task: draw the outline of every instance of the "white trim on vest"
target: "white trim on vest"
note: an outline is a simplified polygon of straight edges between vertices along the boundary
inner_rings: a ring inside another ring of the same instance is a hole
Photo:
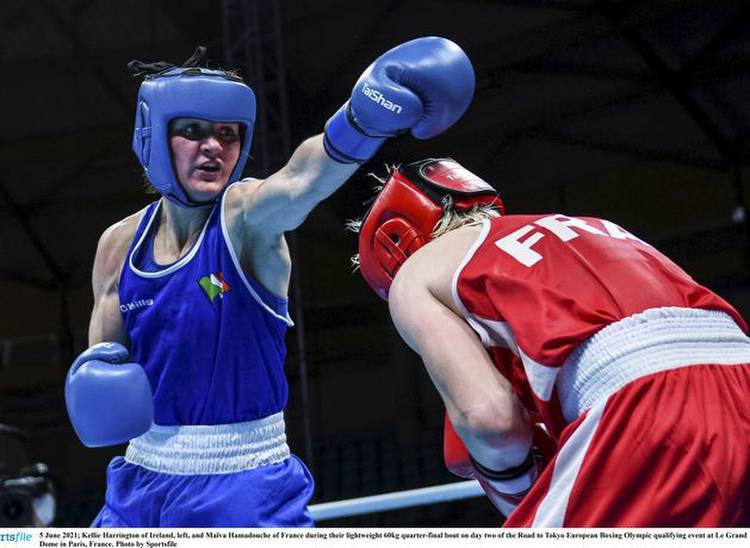
[[[131,253],[128,258],[128,265],[132,272],[137,275],[144,278],[159,278],[170,274],[183,267],[195,256],[199,249],[204,238],[213,210],[212,209],[196,241],[193,245],[188,253],[166,268],[153,272],[148,272],[138,269],[134,264],[133,259],[149,232],[164,199],[162,198],[155,207],[147,224],[138,241],[133,248]]]
[[[602,414],[607,404],[607,400],[603,400],[589,410],[588,414],[560,449],[556,456],[550,486],[537,509],[531,527],[563,527],[571,492],[579,473],[585,456],[600,422]]]
[[[252,286],[242,268],[236,252],[233,245],[226,225],[225,216],[224,199],[229,189],[234,185],[252,179],[243,179],[228,186],[221,199],[220,206],[220,222],[224,241],[232,261],[237,272],[245,287],[253,298],[263,309],[274,317],[285,322],[290,327],[295,326],[288,313],[284,316],[280,315],[264,302]]]

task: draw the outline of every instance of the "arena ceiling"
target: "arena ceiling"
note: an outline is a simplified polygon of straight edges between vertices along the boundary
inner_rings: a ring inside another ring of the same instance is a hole
[[[717,290],[747,317],[750,312],[750,266],[744,209],[750,125],[750,3],[739,0],[384,0],[375,3],[340,0],[157,0],[5,0],[0,3],[0,99],[3,129],[0,139],[0,410],[2,421],[32,433],[34,458],[47,463],[62,479],[59,525],[89,524],[102,502],[105,463],[122,448],[83,449],[67,421],[61,389],[72,353],[84,347],[91,304],[90,273],[97,240],[105,228],[153,199],[142,192],[140,169],[130,148],[137,85],[125,67],[130,59],[183,61],[202,43],[218,64],[256,37],[278,41],[284,58],[264,57],[264,72],[276,78],[265,87],[272,92],[285,83],[291,145],[317,132],[346,98],[362,70],[383,51],[418,36],[442,35],[460,44],[472,59],[477,75],[477,93],[466,115],[446,133],[429,141],[395,138],[344,187],[315,210],[295,236],[295,271],[300,291],[292,309],[297,326],[287,337],[291,402],[286,412],[290,444],[313,469],[321,501],[448,481],[440,456],[443,406],[414,354],[398,339],[387,318],[387,309],[348,265],[357,241],[343,230],[345,220],[359,215],[371,193],[368,172],[384,173],[384,165],[449,154],[493,184],[502,193],[510,212],[559,212],[600,216],[616,221],[668,253],[700,281]],[[461,521],[446,521],[456,506],[434,515],[397,513],[390,524],[496,525],[496,514],[487,501],[477,501]],[[398,484],[366,484],[374,470],[400,478]],[[235,16],[244,9],[257,14],[245,34]],[[260,174],[258,133],[247,175]],[[270,92],[259,108],[275,112],[283,106]],[[374,465],[368,447],[384,457]],[[281,8],[277,26],[273,6]]]
[[[697,275],[714,280],[744,280],[744,226],[738,206],[743,205],[750,130],[750,4],[742,1],[482,0],[385,1],[363,3],[335,0],[281,2],[281,39],[293,144],[317,132],[347,96],[359,73],[381,52],[415,36],[440,35],[453,39],[467,51],[477,71],[477,94],[468,112],[456,126],[432,141],[396,138],[335,197],[319,208],[300,231],[310,306],[340,306],[374,299],[359,279],[349,275],[346,260],[356,244],[341,230],[345,219],[358,215],[369,192],[364,172],[382,170],[382,164],[449,154],[491,182],[504,196],[511,212],[560,211],[609,217],[679,255]],[[243,38],[225,36],[224,11],[243,2],[66,0],[10,0],[0,3],[0,64],[4,130],[0,136],[0,196],[2,243],[0,270],[3,298],[0,339],[85,327],[90,304],[89,276],[97,238],[108,225],[147,203],[130,141],[137,84],[124,67],[130,59],[184,61],[198,44],[208,45],[211,58],[221,64],[227,44]],[[260,7],[260,27],[273,33],[270,1],[246,1]]]

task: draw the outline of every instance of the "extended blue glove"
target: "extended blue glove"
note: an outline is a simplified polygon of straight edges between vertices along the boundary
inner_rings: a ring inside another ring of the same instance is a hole
[[[143,367],[134,363],[125,363],[129,356],[128,350],[120,343],[99,343],[85,350],[73,363],[66,378],[65,389],[66,405],[71,422],[81,442],[88,447],[100,447],[119,444],[141,435],[149,429],[153,421],[153,398],[150,384]]]
[[[470,61],[461,48],[452,41],[438,37],[423,37],[401,44],[382,55],[367,68],[353,88],[351,98],[326,123],[324,143],[328,155],[337,161],[345,163],[361,162],[371,158],[387,138],[409,130],[415,138],[425,139],[438,135],[457,121],[467,108],[473,96],[475,85],[474,71]]]

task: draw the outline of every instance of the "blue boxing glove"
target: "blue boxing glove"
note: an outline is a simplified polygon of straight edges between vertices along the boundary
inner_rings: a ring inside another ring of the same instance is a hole
[[[370,65],[353,88],[351,98],[326,123],[324,145],[329,156],[342,163],[362,162],[371,158],[387,138],[409,130],[415,138],[426,139],[438,135],[457,121],[467,108],[473,96],[475,85],[474,71],[470,61],[461,48],[450,40],[438,37],[424,37],[407,42],[388,51]]]
[[[88,447],[101,447],[119,444],[139,436],[149,430],[153,421],[154,406],[151,386],[144,370],[140,365],[126,362],[129,356],[128,350],[122,344],[106,342],[94,345],[83,352],[73,363],[68,373],[65,384],[65,397],[67,410],[74,429],[82,443]]]

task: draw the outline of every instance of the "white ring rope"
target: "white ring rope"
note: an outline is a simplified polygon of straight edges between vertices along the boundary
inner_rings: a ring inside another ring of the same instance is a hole
[[[465,481],[423,488],[388,493],[384,494],[311,505],[309,509],[315,521],[322,521],[336,518],[368,514],[408,507],[433,504],[458,500],[484,495],[484,492],[478,482],[474,480]]]

